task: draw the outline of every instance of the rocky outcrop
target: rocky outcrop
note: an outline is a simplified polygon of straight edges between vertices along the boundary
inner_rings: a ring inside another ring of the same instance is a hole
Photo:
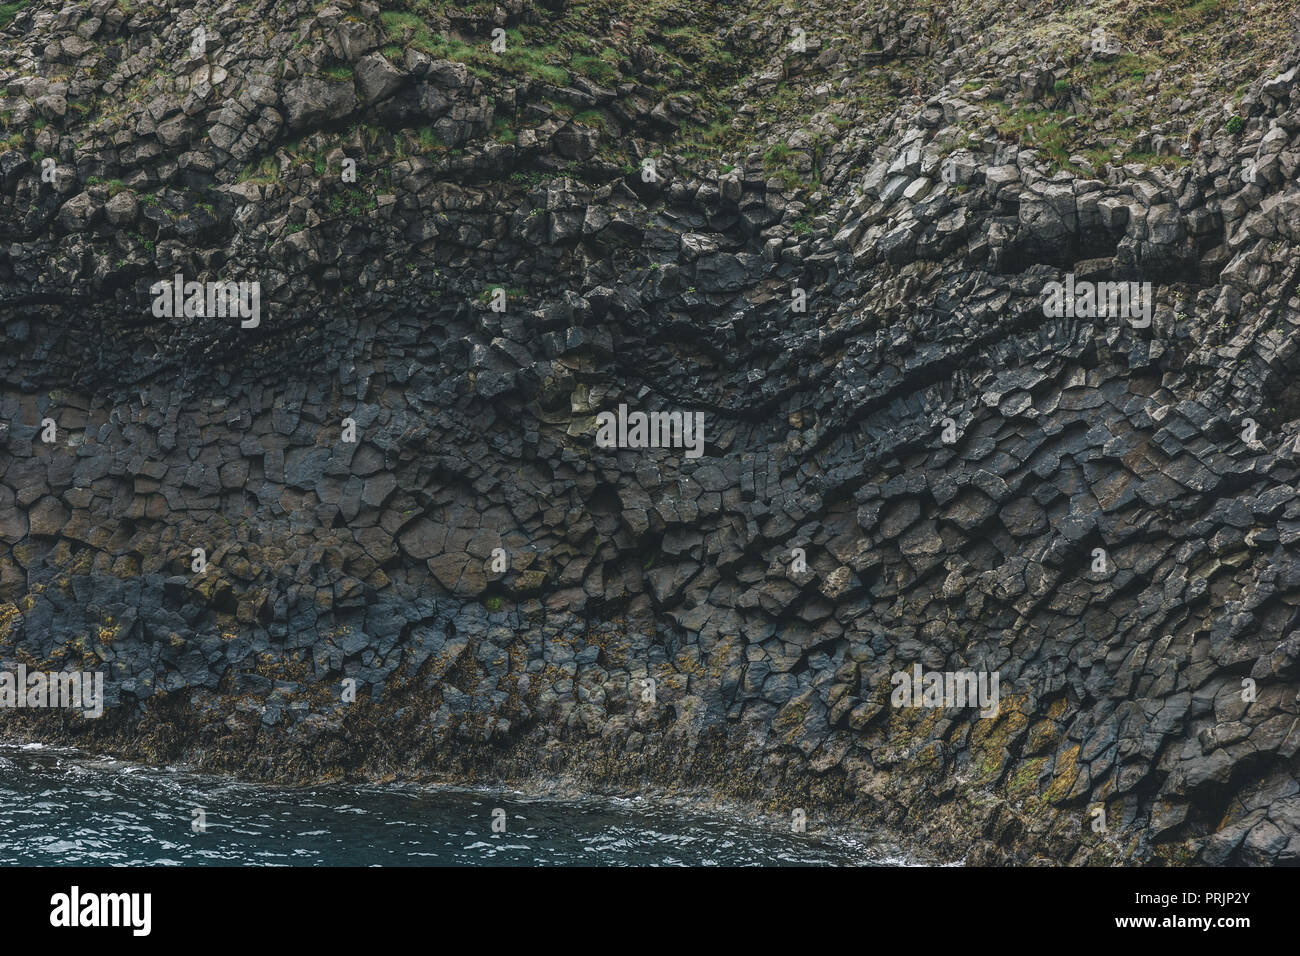
[[[1227,121],[1205,75],[1199,100],[1136,133],[1108,124],[1106,108],[1066,79],[1117,61],[1087,13],[1056,3],[1069,30],[1011,45],[1022,25],[999,6],[960,14],[852,9],[853,39],[843,37],[839,9],[808,8],[797,51],[786,18],[705,7],[698,37],[656,5],[589,28],[590,52],[538,53],[581,34],[566,6],[201,5],[172,13],[96,0],[59,11],[21,8],[0,66],[10,143],[0,154],[0,366],[0,660],[106,671],[110,708],[100,721],[15,710],[0,727],[106,750],[281,779],[392,774],[502,780],[564,775],[594,789],[686,788],[895,829],[947,858],[973,861],[1293,863],[1300,857],[1296,637],[1300,584],[1295,200],[1300,194],[1300,89],[1292,59],[1231,81],[1249,86]],[[894,677],[914,669],[997,673],[997,711],[895,704]],[[702,455],[683,447],[602,447],[598,416],[620,409],[704,415]],[[1067,281],[1153,284],[1147,318],[1046,313],[1045,289]],[[183,282],[259,282],[257,317],[157,307],[178,274]],[[1082,114],[1110,159],[1053,151]],[[499,60],[487,44],[496,25],[507,30]],[[1038,133],[1007,127],[1032,110]]]

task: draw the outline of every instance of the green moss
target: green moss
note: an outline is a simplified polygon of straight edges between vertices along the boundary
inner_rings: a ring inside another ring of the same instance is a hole
[[[812,708],[808,700],[802,699],[795,699],[786,704],[772,721],[772,730],[788,743],[792,742],[800,733]]]
[[[1019,766],[1009,779],[1006,787],[1008,796],[1013,797],[1023,796],[1033,791],[1040,773],[1046,761],[1046,756],[1026,761]]]
[[[1072,789],[1079,774],[1077,762],[1080,747],[1076,745],[1061,753],[1056,763],[1054,776],[1051,783],[1043,794],[1043,799],[1051,803],[1055,803],[1065,799]]]

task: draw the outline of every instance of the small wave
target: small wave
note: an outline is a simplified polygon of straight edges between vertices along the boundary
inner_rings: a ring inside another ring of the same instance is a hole
[[[570,865],[652,866],[785,865],[850,865],[905,866],[914,863],[892,847],[878,846],[861,834],[794,834],[736,810],[691,805],[688,801],[659,802],[642,796],[566,796],[487,787],[464,788],[406,783],[287,787],[250,783],[175,767],[156,769],[35,744],[1,747],[0,864],[41,865],[467,865],[471,866]],[[52,752],[23,760],[19,754],[44,750]]]

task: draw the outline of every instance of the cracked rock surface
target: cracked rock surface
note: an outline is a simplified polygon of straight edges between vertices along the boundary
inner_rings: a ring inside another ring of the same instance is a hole
[[[200,3],[183,7],[93,1],[19,6],[0,44],[0,669],[103,670],[109,706],[99,721],[41,711],[0,711],[0,732],[274,780],[403,776],[496,782],[562,778],[599,791],[678,790],[893,829],[947,859],[984,863],[1300,863],[1300,248],[1300,75],[1290,10],[1263,3],[1257,44],[1217,33],[1217,56],[1186,63],[1107,4],[830,5],[600,4]],[[705,449],[599,447],[596,416],[619,409],[703,413]],[[153,285],[175,277],[260,283],[260,319],[155,315]],[[999,710],[893,705],[891,675],[922,670],[997,672]],[[1075,281],[1152,283],[1151,321],[1045,315],[1044,287]],[[1114,103],[1098,81],[1118,64],[1139,79]],[[507,28],[507,53],[490,60],[493,27]],[[1123,50],[1089,44],[1106,27]]]

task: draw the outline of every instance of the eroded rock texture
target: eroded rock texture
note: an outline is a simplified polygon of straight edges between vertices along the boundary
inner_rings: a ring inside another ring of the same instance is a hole
[[[703,790],[815,821],[848,817],[908,835],[944,858],[976,861],[1290,863],[1300,860],[1297,373],[1300,89],[1294,53],[1228,38],[1215,61],[1166,68],[1182,99],[1139,79],[1124,119],[1149,125],[1124,132],[1077,76],[1109,69],[1114,50],[1089,46],[1099,25],[1146,58],[1151,38],[1073,2],[962,11],[875,5],[779,10],[667,5],[203,4],[173,9],[94,2],[22,7],[3,33],[0,108],[10,137],[0,155],[0,660],[107,673],[110,709],[102,720],[16,710],[1,717],[8,732],[271,778],[405,774],[491,781],[563,776],[589,788]],[[706,454],[596,447],[596,414],[618,407],[705,413]],[[1153,321],[1045,317],[1043,288],[1064,278],[1153,282]],[[153,316],[151,284],[183,278],[261,282],[261,321]],[[1000,712],[892,706],[891,674],[924,668],[998,672]],[[1054,156],[1035,142],[1050,123],[1113,155]],[[513,60],[484,53],[495,25],[508,26]],[[1038,133],[1006,125],[1016,109],[1033,111]],[[737,133],[719,155],[688,147]],[[796,19],[807,49],[788,49]]]

